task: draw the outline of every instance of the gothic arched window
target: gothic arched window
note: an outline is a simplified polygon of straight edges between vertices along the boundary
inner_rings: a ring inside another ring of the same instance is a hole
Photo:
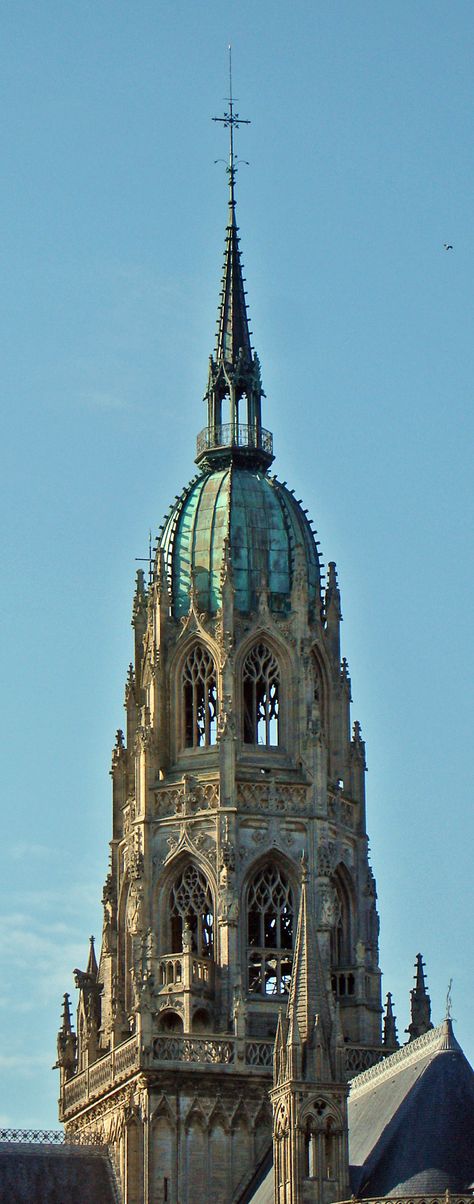
[[[346,968],[352,964],[352,913],[350,891],[342,872],[337,871],[334,878],[337,902],[337,908],[336,921],[331,933],[331,960],[333,968]]]
[[[248,653],[243,666],[243,736],[245,744],[277,746],[279,742],[280,678],[279,666],[275,654],[261,641],[253,647]]]
[[[193,952],[199,957],[213,957],[213,933],[214,923],[212,893],[205,875],[192,863],[188,863],[172,884],[169,901],[172,953]]]
[[[327,1114],[327,1106],[324,1100],[320,1099],[314,1103],[315,1114],[309,1116],[306,1124],[305,1141],[305,1176],[314,1179],[325,1180],[334,1180],[338,1173],[338,1145],[340,1137],[340,1129],[333,1116]]]
[[[249,884],[247,909],[248,925],[248,992],[268,996],[280,996],[288,993],[290,984],[294,930],[294,910],[293,893],[288,879],[277,864],[269,863],[258,870]]]
[[[200,644],[195,644],[186,657],[182,671],[182,685],[184,720],[184,737],[185,747],[199,747],[213,745],[216,741],[217,713],[217,690],[215,664],[209,650]]]

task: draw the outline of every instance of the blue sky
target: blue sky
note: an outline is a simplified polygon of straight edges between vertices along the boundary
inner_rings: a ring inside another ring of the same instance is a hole
[[[194,436],[204,424],[203,391],[214,334],[226,215],[225,134],[210,118],[222,112],[227,89],[227,44],[231,40],[238,110],[253,123],[239,133],[238,213],[252,327],[267,396],[263,422],[274,432],[277,474],[295,488],[318,528],[323,558],[338,563],[354,708],[368,745],[368,822],[381,916],[381,963],[403,1035],[416,952],[424,952],[435,1022],[440,1021],[451,976],[457,1036],[474,1060],[472,1018],[472,613],[473,141],[472,71],[474,7],[458,0],[323,0],[215,2],[2,0],[0,11],[2,289],[0,295],[2,429],[3,831],[0,880],[2,971],[0,1024],[1,1124],[56,1126],[57,1077],[51,1073],[63,990],[72,991],[72,967],[86,964],[88,934],[101,932],[100,900],[110,837],[109,753],[122,718],[123,685],[131,651],[130,612],[136,563],[175,495],[193,474]]]

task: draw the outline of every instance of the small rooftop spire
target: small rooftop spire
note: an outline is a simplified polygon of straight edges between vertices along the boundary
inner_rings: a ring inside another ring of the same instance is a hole
[[[229,89],[228,108],[223,117],[214,117],[213,120],[222,124],[229,129],[229,160],[227,170],[229,185],[229,203],[224,260],[224,268],[218,318],[218,329],[215,359],[227,364],[234,365],[239,355],[251,363],[252,355],[243,277],[235,210],[235,180],[237,168],[234,147],[234,130],[242,124],[250,124],[249,119],[242,119],[234,110],[234,100],[232,92],[232,69],[231,48],[229,45]]]
[[[93,935],[90,936],[89,957],[86,972],[91,978],[96,979],[98,974],[98,968],[95,951],[95,939]]]
[[[302,1046],[302,1068],[305,1074],[315,1071],[315,1061],[319,1066],[319,1074],[324,1078],[331,1077],[336,1067],[331,1065],[334,1060],[334,1017],[328,993],[325,973],[320,953],[317,931],[308,896],[308,882],[307,861],[303,855],[301,865],[302,870],[300,903],[292,972],[287,1009],[288,1045],[290,1045],[292,1033],[297,1032]]]
[[[422,1035],[434,1027],[431,1021],[431,1001],[426,988],[424,972],[424,965],[422,956],[419,952],[416,957],[415,968],[415,987],[410,991],[411,1019],[407,1032],[411,1041]]]
[[[388,991],[386,999],[386,1008],[383,1023],[383,1044],[385,1048],[396,1050],[399,1046],[396,1025],[396,1018],[393,1011],[392,995]]]

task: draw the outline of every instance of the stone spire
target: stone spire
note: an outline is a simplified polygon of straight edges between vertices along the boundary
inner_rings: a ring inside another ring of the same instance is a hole
[[[91,934],[90,938],[89,957],[86,972],[89,975],[91,979],[96,980],[98,975],[98,968],[95,950],[95,938]]]
[[[270,1093],[274,1117],[274,1167],[275,1199],[282,1204],[301,1204],[310,1199],[318,1202],[347,1198],[349,1189],[348,1166],[347,1084],[344,1074],[344,1040],[338,1006],[334,1006],[326,981],[308,894],[307,869],[303,860],[301,896],[291,983],[286,1018],[279,1017],[274,1050],[274,1086]]]
[[[392,995],[389,991],[387,994],[385,1012],[383,1022],[383,1045],[388,1049],[394,1050],[398,1049],[399,1045],[396,1024],[396,1018],[393,1011]]]
[[[71,1077],[74,1073],[76,1062],[76,1037],[72,1029],[70,1005],[70,998],[68,993],[64,993],[63,1002],[61,1024],[57,1039],[57,1061],[56,1066],[61,1070],[61,1082],[65,1081]]]
[[[312,912],[308,904],[308,878],[306,861],[303,859],[301,895],[292,973],[287,1012],[287,1019],[290,1039],[291,1030],[297,1027],[303,1047],[307,1048],[312,1045],[316,1025],[319,1034],[327,1047],[331,1034],[332,1020],[324,971],[320,955],[317,935]]]
[[[421,953],[417,953],[415,967],[415,987],[410,991],[411,1021],[407,1031],[410,1042],[433,1028],[431,1020],[431,1001],[426,988],[424,972],[424,965]]]

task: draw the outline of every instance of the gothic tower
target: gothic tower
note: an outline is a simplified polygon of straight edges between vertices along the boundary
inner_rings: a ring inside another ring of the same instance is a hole
[[[197,474],[173,503],[159,534],[149,580],[138,571],[133,607],[134,652],[125,687],[126,731],[118,731],[112,758],[113,816],[110,869],[103,892],[104,924],[98,963],[92,943],[86,971],[75,971],[79,997],[75,1037],[66,997],[58,1043],[60,1114],[68,1132],[108,1142],[115,1152],[126,1204],[194,1204],[199,1195],[217,1204],[237,1202],[272,1141],[270,1093],[276,1023],[291,990],[301,1033],[287,1031],[275,1090],[290,1100],[295,1081],[319,1073],[326,1120],[334,1118],[333,1145],[341,1190],[346,1187],[345,1079],[381,1056],[380,981],[375,883],[368,861],[364,787],[365,753],[359,723],[350,724],[351,687],[347,662],[340,654],[341,605],[335,563],[329,563],[325,585],[316,535],[299,499],[269,470],[273,460],[272,436],[262,425],[262,387],[259,360],[251,344],[236,220],[233,136],[239,121],[231,98],[224,121],[230,131],[229,199],[216,348],[208,366],[207,423],[197,440]],[[312,930],[318,931],[317,978],[327,1003],[316,1032],[313,1012],[322,1010],[312,988],[305,989],[299,963],[308,956]],[[310,1140],[318,1127],[312,1111],[306,1114],[309,1157],[317,1158]]]

